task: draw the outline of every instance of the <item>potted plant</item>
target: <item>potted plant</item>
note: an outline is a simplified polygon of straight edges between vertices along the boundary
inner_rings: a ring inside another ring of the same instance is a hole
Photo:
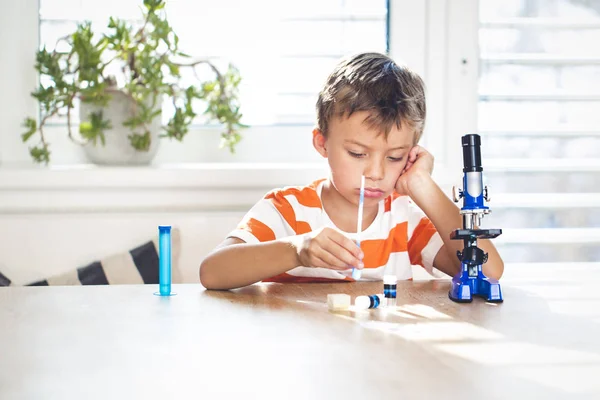
[[[107,33],[99,35],[94,33],[90,22],[80,23],[72,34],[59,40],[54,50],[49,51],[44,47],[36,53],[36,69],[40,75],[40,87],[31,94],[40,104],[40,120],[28,116],[23,123],[27,131],[21,135],[23,142],[30,142],[36,137],[40,141],[29,148],[34,161],[48,164],[51,153],[44,129],[49,119],[56,116],[66,116],[68,137],[83,146],[87,155],[95,163],[120,164],[141,164],[150,162],[156,151],[159,137],[166,137],[182,141],[197,113],[198,103],[204,103],[207,121],[222,124],[222,144],[232,152],[241,138],[240,130],[245,127],[241,122],[238,88],[241,78],[238,70],[231,63],[224,72],[209,60],[186,61],[191,57],[178,50],[179,39],[169,24],[164,11],[165,0],[143,0],[143,23],[138,28],[122,20],[110,18]],[[172,110],[167,124],[162,127],[162,104],[165,97],[169,98]],[[80,121],[78,134],[72,131],[72,111],[78,101]],[[182,71],[189,69],[194,72],[195,79],[192,84],[183,84]],[[203,65],[212,75],[207,79],[201,79],[195,70]]]

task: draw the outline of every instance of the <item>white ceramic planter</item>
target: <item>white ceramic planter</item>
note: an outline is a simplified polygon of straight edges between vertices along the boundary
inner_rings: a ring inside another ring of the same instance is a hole
[[[131,117],[135,108],[135,102],[119,90],[111,91],[112,98],[106,107],[100,107],[92,104],[80,102],[80,121],[89,121],[89,115],[102,109],[103,113],[103,118],[110,121],[111,128],[104,131],[106,142],[104,146],[98,139],[96,145],[89,143],[84,146],[84,151],[91,162],[103,165],[143,165],[151,163],[155,156],[159,145],[159,137],[161,126],[161,113],[156,117],[149,126],[151,137],[151,144],[148,151],[140,151],[132,147],[128,137],[132,132],[129,127],[123,126],[123,122]]]

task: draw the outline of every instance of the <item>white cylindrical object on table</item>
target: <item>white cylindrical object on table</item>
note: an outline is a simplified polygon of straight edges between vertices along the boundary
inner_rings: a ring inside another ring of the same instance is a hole
[[[384,298],[383,294],[375,294],[373,295],[369,295],[357,296],[355,300],[355,307],[358,309],[363,310],[377,308],[383,303]]]

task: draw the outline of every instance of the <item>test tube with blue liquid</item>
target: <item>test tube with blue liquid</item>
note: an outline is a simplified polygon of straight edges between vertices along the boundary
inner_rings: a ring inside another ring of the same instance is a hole
[[[159,292],[154,294],[162,296],[169,296],[174,295],[171,290],[171,278],[172,274],[171,267],[171,226],[159,226]]]

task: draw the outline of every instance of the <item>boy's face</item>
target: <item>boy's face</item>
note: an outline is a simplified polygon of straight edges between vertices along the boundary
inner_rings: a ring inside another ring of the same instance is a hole
[[[320,154],[327,158],[330,166],[332,184],[340,195],[353,204],[358,204],[361,180],[361,175],[365,175],[365,206],[373,206],[393,192],[396,183],[407,162],[408,153],[413,145],[414,134],[411,128],[406,123],[399,129],[394,125],[387,138],[378,130],[370,127],[363,122],[370,114],[365,111],[355,113],[350,117],[335,117],[330,121],[327,139],[318,132],[315,133],[313,142],[315,147]]]

